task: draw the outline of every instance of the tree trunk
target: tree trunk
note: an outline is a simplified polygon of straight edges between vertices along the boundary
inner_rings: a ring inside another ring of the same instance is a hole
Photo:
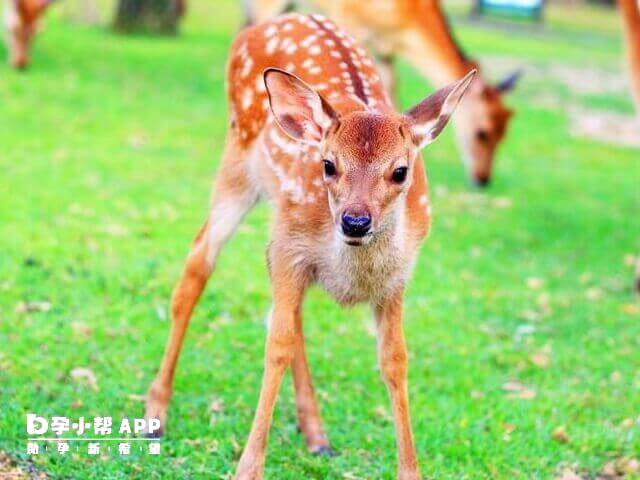
[[[119,31],[127,33],[146,33],[172,35],[177,33],[178,27],[178,22],[183,12],[183,1],[179,0],[119,0],[114,24],[114,28]]]

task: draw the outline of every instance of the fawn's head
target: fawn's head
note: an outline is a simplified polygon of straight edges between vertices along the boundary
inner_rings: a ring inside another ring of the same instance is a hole
[[[498,146],[506,132],[509,121],[514,112],[503,104],[503,95],[513,89],[521,73],[516,71],[494,86],[486,84],[479,77],[469,89],[459,110],[465,114],[459,114],[456,123],[456,133],[463,150],[463,154],[470,178],[475,185],[483,187],[490,183],[495,154]]]
[[[473,78],[475,71],[459,81],[434,93],[404,114],[387,114],[363,109],[340,116],[324,98],[296,76],[278,69],[267,69],[264,75],[272,112],[280,128],[294,140],[316,146],[322,155],[324,184],[327,190],[330,209],[337,231],[348,245],[363,245],[392,224],[393,215],[410,186],[413,178],[413,169],[420,150],[440,134]]]

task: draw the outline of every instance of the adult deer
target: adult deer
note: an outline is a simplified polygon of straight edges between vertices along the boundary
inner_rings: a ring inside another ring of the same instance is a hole
[[[389,390],[396,428],[399,464],[398,479],[415,480],[420,478],[410,425],[407,392],[407,356],[402,324],[403,291],[420,245],[429,228],[430,210],[424,167],[418,152],[438,136],[472,80],[474,71],[458,82],[436,92],[402,115],[396,112],[371,59],[357,43],[323,16],[290,14],[244,30],[233,43],[227,73],[230,124],[225,149],[213,194],[209,217],[197,235],[171,302],[172,328],[160,369],[148,392],[146,418],[159,418],[164,427],[177,360],[191,313],[214,268],[219,253],[244,216],[261,196],[270,199],[275,211],[268,260],[273,299],[266,342],[262,388],[249,438],[237,468],[237,479],[261,479],[272,412],[283,374],[292,366],[299,426],[312,453],[331,452],[316,402],[305,351],[301,315],[303,297],[310,284],[319,283],[341,304],[368,302],[373,307],[377,323],[380,370]]]
[[[383,74],[393,93],[393,63],[396,56],[402,56],[437,87],[441,87],[475,69],[479,69],[478,63],[466,57],[451,34],[447,21],[438,0],[309,0],[322,9],[341,26],[378,52],[384,66]],[[491,178],[496,151],[505,134],[513,111],[503,104],[503,95],[514,87],[519,75],[517,71],[493,86],[480,75],[465,96],[454,121],[463,160],[472,181],[479,186],[486,186]],[[248,22],[260,22],[279,14],[291,4],[297,3],[293,0],[244,0]]]
[[[29,59],[29,49],[38,26],[38,21],[44,12],[54,0],[5,0],[4,12],[5,32],[7,43],[10,65],[17,69],[23,69],[28,65]]]

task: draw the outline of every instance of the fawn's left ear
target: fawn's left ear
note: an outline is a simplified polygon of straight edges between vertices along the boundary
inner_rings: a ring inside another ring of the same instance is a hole
[[[437,91],[409,110],[405,114],[409,121],[410,127],[415,144],[420,148],[422,148],[436,139],[446,125],[450,117],[469,86],[473,80],[476,74],[476,70],[474,69],[459,81]]]
[[[274,68],[270,68],[264,71],[264,81],[269,97],[270,107],[276,121],[282,130],[295,140],[316,144],[321,140],[325,132],[334,121],[338,121],[338,115],[328,103],[313,89],[298,77],[286,71]]]

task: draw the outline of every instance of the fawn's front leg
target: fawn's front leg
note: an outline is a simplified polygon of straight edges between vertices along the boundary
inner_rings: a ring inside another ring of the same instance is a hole
[[[402,314],[403,292],[400,290],[375,309],[378,339],[378,352],[381,374],[387,386],[392,406],[396,432],[396,438],[398,453],[398,480],[419,480],[420,476],[411,429],[407,388],[407,354],[402,322]]]
[[[296,313],[300,307],[305,287],[305,283],[295,276],[292,269],[288,269],[282,260],[275,255],[270,255],[271,276],[274,303],[267,336],[264,360],[264,371],[260,395],[249,437],[237,468],[236,480],[255,480],[262,479],[267,441],[274,405],[283,375],[292,362],[296,351],[297,339],[295,321]]]

